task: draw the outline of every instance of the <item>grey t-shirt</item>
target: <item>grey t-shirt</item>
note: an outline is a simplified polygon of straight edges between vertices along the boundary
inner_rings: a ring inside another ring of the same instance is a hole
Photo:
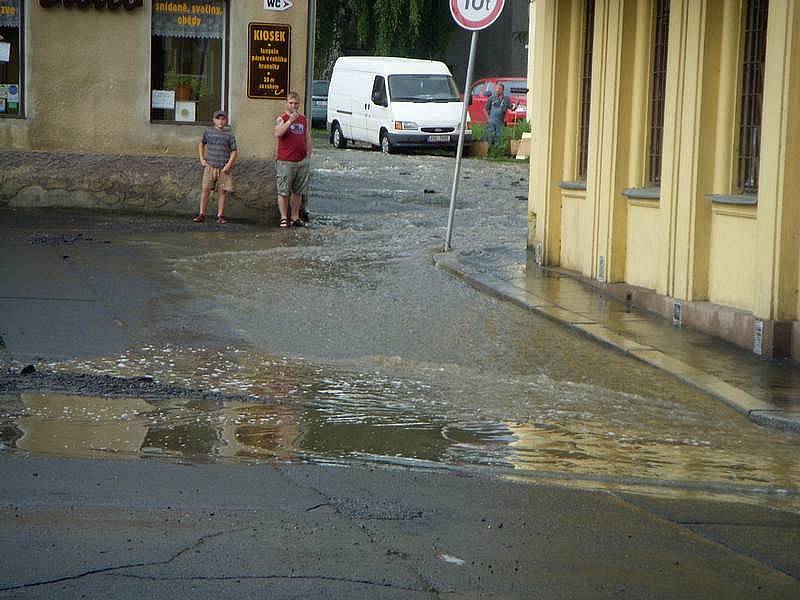
[[[202,142],[206,147],[205,157],[210,166],[217,168],[223,168],[228,161],[232,152],[237,149],[235,137],[230,128],[226,127],[221,130],[213,126],[207,128],[203,134]]]
[[[502,99],[498,99],[496,95],[493,94],[486,102],[486,110],[489,116],[488,115],[489,122],[503,124],[505,120],[505,113],[511,108],[512,104],[509,96],[504,95]]]

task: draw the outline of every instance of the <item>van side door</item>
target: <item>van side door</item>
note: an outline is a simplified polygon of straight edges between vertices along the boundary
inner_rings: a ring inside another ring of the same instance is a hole
[[[373,81],[369,107],[366,112],[365,129],[366,140],[375,145],[380,145],[380,132],[382,127],[390,128],[389,117],[390,113],[388,96],[385,79],[382,75],[376,75]]]

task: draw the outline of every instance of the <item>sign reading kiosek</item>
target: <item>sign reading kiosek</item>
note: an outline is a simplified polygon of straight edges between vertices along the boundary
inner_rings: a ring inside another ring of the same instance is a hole
[[[250,23],[248,29],[249,48],[248,93],[248,98],[273,99],[286,99],[288,94],[290,63],[290,44],[291,28],[287,25],[256,23]]]

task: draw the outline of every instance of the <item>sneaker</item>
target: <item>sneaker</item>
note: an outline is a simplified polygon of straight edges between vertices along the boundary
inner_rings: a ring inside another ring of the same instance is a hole
[[[200,223],[205,221],[205,215],[199,214],[192,219],[192,221],[196,223]]]

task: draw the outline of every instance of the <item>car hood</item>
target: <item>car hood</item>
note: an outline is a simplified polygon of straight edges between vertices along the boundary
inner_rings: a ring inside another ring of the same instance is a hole
[[[393,115],[396,120],[417,122],[419,126],[432,125],[446,125],[455,126],[460,122],[463,104],[460,100],[450,102],[392,102]]]

